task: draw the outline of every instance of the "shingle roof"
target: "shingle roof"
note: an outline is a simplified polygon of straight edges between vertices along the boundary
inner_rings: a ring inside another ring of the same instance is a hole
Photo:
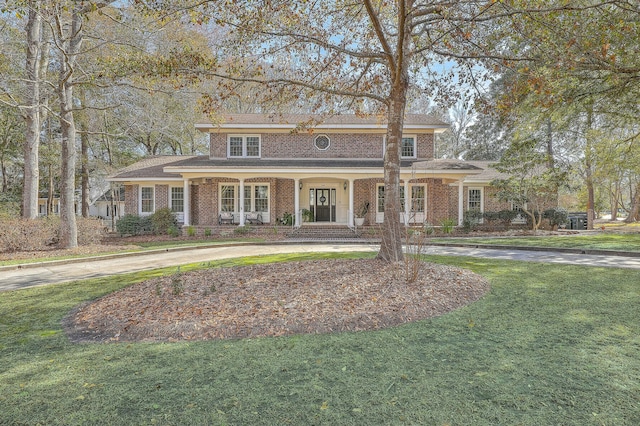
[[[197,157],[193,156],[178,156],[173,155],[169,156],[150,156],[130,165],[114,174],[108,177],[108,179],[144,178],[180,178],[179,174],[163,172],[164,167],[173,163],[178,163]]]
[[[293,125],[304,123],[312,127],[316,125],[322,125],[329,126],[333,125],[340,126],[357,125],[386,126],[387,121],[386,116],[374,115],[363,116],[351,114],[326,116],[327,117],[311,114],[227,114],[222,117],[221,122],[211,123],[210,118],[202,118],[200,126],[206,126],[215,127],[219,125]],[[436,117],[432,115],[424,114],[406,114],[404,122],[405,126],[428,126],[438,128],[448,128],[449,125]]]

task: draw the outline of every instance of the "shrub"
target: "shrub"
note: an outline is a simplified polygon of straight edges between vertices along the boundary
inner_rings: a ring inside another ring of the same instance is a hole
[[[250,230],[250,227],[245,225],[246,226],[239,226],[235,228],[233,232],[236,234],[241,235],[247,234]]]
[[[490,224],[499,223],[507,227],[511,224],[513,220],[517,218],[520,213],[524,218],[525,214],[516,210],[506,209],[504,210],[483,212],[482,217]]]
[[[279,222],[283,225],[287,226],[291,226],[293,223],[293,216],[291,213],[285,212],[282,217],[282,218],[279,219]]]
[[[196,235],[196,231],[194,227],[192,226],[188,226],[186,230],[187,232],[187,236],[192,237],[194,237]]]
[[[172,226],[168,229],[167,234],[172,237],[177,237],[180,235],[180,231],[177,226]]]
[[[455,220],[451,219],[446,219],[441,222],[441,227],[442,231],[446,234],[448,234],[452,233],[456,224]]]
[[[100,219],[94,218],[85,218],[79,217],[77,220],[77,228],[78,244],[83,245],[100,244],[106,233],[106,228]]]
[[[204,236],[206,237],[210,237],[212,234],[212,232],[210,228],[206,228],[204,231]]]
[[[178,223],[176,218],[171,209],[167,208],[162,208],[155,211],[151,216],[151,221],[153,225],[153,231],[155,235],[169,234],[169,229],[173,227],[177,228]]]
[[[126,214],[120,219],[118,221],[116,225],[117,232],[121,235],[141,235],[151,233],[153,229],[153,225],[149,216],[141,216],[130,214]]]
[[[559,207],[546,210],[542,213],[544,218],[548,219],[550,226],[554,228],[560,225],[566,224],[568,220],[568,214],[567,210]]]
[[[477,225],[483,218],[483,213],[478,210],[469,210],[464,212],[463,219],[463,228],[464,232],[470,232],[475,225]]]
[[[43,250],[58,243],[60,222],[59,217],[50,216],[31,220],[18,218],[19,219],[4,219],[0,221],[0,252],[30,251]],[[94,219],[77,218],[78,245],[99,244],[106,231],[100,220]]]

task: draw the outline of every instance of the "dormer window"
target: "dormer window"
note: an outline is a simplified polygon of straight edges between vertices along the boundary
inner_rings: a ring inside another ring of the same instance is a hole
[[[230,135],[228,139],[228,158],[259,158],[261,154],[260,155],[261,144],[259,135]]]

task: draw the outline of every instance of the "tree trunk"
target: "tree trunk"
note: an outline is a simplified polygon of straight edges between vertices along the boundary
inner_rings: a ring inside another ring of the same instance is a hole
[[[22,217],[28,219],[34,219],[38,216],[39,160],[40,129],[41,125],[40,116],[40,88],[41,54],[42,42],[41,38],[42,26],[39,1],[29,1],[29,14],[26,26],[27,46],[26,54],[27,98],[26,106],[22,108],[26,126],[25,135],[25,141],[23,146],[24,164],[22,203]]]
[[[80,129],[81,153],[81,169],[80,173],[81,177],[81,213],[82,217],[87,218],[89,217],[89,206],[90,202],[89,185],[89,165],[88,147],[89,143],[88,138],[88,126],[86,113],[84,109],[81,109],[78,113],[78,125]],[[79,96],[81,108],[85,108],[86,104],[83,90],[81,90]]]
[[[70,30],[66,35],[63,28],[69,28],[60,22],[58,26],[59,30],[58,37],[60,49],[60,74],[58,88],[58,94],[60,102],[60,121],[62,137],[61,156],[61,178],[60,243],[61,247],[68,248],[77,247],[77,226],[75,210],[75,178],[76,156],[76,131],[73,113],[73,76],[76,59],[82,40],[82,15],[77,12],[78,5],[74,5],[71,15]],[[56,18],[63,22],[63,10]]]
[[[400,221],[400,173],[401,145],[407,94],[409,83],[409,55],[411,40],[411,12],[413,8],[413,0],[398,2],[399,6],[397,18],[399,31],[397,49],[393,57],[388,57],[388,65],[391,76],[391,91],[388,100],[388,119],[386,137],[386,146],[384,160],[384,215],[381,245],[377,258],[392,262],[403,260],[404,256],[402,245],[403,230]]]
[[[640,182],[636,184],[635,194],[633,198],[629,214],[624,222],[627,223],[631,223],[637,220],[640,215]]]
[[[592,131],[593,105],[587,105],[587,122],[585,140],[586,140],[585,153],[585,183],[587,191],[587,229],[592,230],[594,225],[595,213],[595,195],[593,177],[593,156]]]
[[[384,162],[384,217],[382,229],[382,237],[380,249],[377,257],[389,261],[399,261],[403,260],[402,239],[403,234],[400,221],[400,149],[404,117],[404,108],[405,102],[400,98],[392,102],[389,108],[386,146]],[[401,98],[404,93],[397,95]]]

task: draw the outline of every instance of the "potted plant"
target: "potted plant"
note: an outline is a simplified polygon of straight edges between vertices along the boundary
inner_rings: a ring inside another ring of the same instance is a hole
[[[302,209],[301,214],[303,222],[313,222],[314,220],[314,215],[312,211],[308,209]]]
[[[369,202],[364,202],[360,207],[360,208],[356,210],[355,215],[355,225],[358,226],[363,226],[365,218],[368,212],[369,206]]]

